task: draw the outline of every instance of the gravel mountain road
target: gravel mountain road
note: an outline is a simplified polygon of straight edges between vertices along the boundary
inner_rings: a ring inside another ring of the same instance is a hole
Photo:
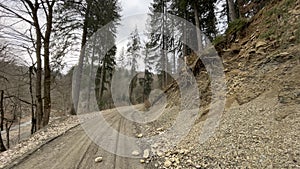
[[[137,158],[130,158],[118,156],[103,149],[91,140],[82,127],[83,126],[79,126],[70,130],[65,134],[40,148],[40,149],[31,155],[26,158],[21,162],[12,168],[21,169],[58,169],[56,168],[73,169],[77,168],[84,169],[91,169],[95,168],[100,169],[111,169],[118,168],[116,169],[134,168],[138,169],[140,168],[144,168]],[[135,126],[132,122],[119,115],[115,110],[110,112],[104,112],[103,116],[111,126],[119,131],[117,134],[123,133],[130,136],[134,137]],[[118,147],[122,146],[124,149],[123,140],[113,140],[115,147],[115,152],[118,152]],[[94,117],[93,119],[89,120],[87,125],[90,125],[91,129],[97,122]],[[114,135],[117,133],[105,133],[105,135],[111,135],[111,138],[118,138],[118,135]],[[101,157],[104,159],[100,162],[95,162],[96,157]],[[108,128],[102,128],[100,132],[109,132]],[[133,152],[129,152],[130,154]]]

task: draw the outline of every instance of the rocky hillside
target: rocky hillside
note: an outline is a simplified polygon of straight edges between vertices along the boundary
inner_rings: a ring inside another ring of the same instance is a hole
[[[214,136],[202,144],[198,142],[202,127],[210,116],[207,111],[210,99],[209,77],[205,71],[197,72],[197,78],[202,102],[201,115],[187,137],[178,145],[169,145],[170,149],[164,150],[167,144],[164,140],[164,146],[152,148],[153,157],[148,159],[147,168],[300,168],[300,60],[300,0],[283,0],[281,1],[272,1],[250,20],[238,20],[231,24],[226,32],[226,36],[218,38],[215,46],[223,61],[227,87],[225,112],[223,112],[220,124],[217,128]],[[144,131],[152,131],[148,135],[156,135],[160,133],[158,129],[170,127],[174,118],[172,111],[166,111],[159,120],[146,126]],[[175,85],[171,85],[167,92],[169,101],[167,106],[174,108],[179,103],[178,96],[178,89]]]
[[[276,3],[275,2],[266,7],[246,24],[245,28],[229,35],[236,38],[231,39],[232,43],[229,43],[228,48],[219,51],[224,61],[225,70],[227,77],[228,94],[229,98],[235,99],[240,105],[248,102],[255,98],[264,92],[272,89],[273,90],[279,92],[279,95],[287,90],[287,88],[293,88],[294,92],[297,92],[299,85],[298,77],[293,76],[299,66],[299,62],[300,22],[300,1],[283,0]]]

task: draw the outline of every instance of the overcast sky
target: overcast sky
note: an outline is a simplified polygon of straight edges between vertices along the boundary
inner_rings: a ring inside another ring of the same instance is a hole
[[[149,10],[150,2],[151,4],[152,0],[120,0],[122,9],[121,15],[124,17],[131,16],[131,15],[147,13]]]
[[[142,32],[143,34],[146,21],[146,15],[149,11],[149,7],[153,0],[119,0],[119,2],[121,6],[121,15],[122,17],[121,24],[118,29],[118,33],[116,41],[117,49],[118,49],[117,54],[117,58],[121,48],[127,44],[129,38],[129,34],[133,31],[136,26],[136,24],[141,34]],[[72,59],[68,58],[68,64],[66,69],[68,70],[70,68],[75,64],[78,62],[78,57],[71,57],[75,59]],[[73,55],[77,56],[76,54]]]
[[[120,42],[125,40],[129,40],[129,36],[131,32],[133,32],[136,27],[137,27],[140,34],[140,37],[145,31],[145,27],[147,18],[148,16],[150,3],[154,0],[120,0],[122,9],[121,15],[122,17],[118,30],[117,43],[121,43]]]
[[[119,0],[122,9],[121,14],[122,17],[118,30],[116,42],[117,48],[117,61],[121,49],[124,47],[126,48],[127,44],[130,39],[130,33],[133,32],[136,27],[137,27],[141,38],[145,32],[145,26],[147,18],[149,11],[149,7],[153,0]]]

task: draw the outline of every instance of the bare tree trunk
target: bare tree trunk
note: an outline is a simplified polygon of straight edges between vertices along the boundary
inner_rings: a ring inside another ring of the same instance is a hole
[[[85,50],[85,46],[87,39],[88,19],[90,11],[91,2],[88,0],[87,3],[87,9],[85,14],[85,18],[83,28],[82,40],[81,45],[81,51],[80,53],[78,67],[76,72],[74,72],[75,74],[75,88],[74,92],[73,103],[71,111],[71,114],[76,114],[77,112],[78,105],[79,101],[80,90],[81,86],[81,82],[83,65]]]
[[[34,109],[34,105],[33,92],[32,85],[32,81],[33,67],[35,66],[31,66],[29,69],[29,88],[31,99],[31,112],[32,116],[31,121],[32,119],[31,133],[32,135],[35,131],[36,133],[36,119]]]
[[[106,68],[105,70],[106,65],[106,61],[108,56],[107,57],[106,54],[102,60],[102,64],[99,68],[98,66],[97,75],[100,74],[98,77],[99,77],[98,80],[99,83],[98,84],[96,87],[97,88],[96,93],[96,98],[98,103],[98,107],[100,111],[102,108],[101,106],[103,106],[102,103],[105,86],[106,80]]]
[[[201,51],[203,50],[203,46],[202,35],[200,29],[201,29],[200,25],[200,21],[197,7],[198,3],[197,5],[197,1],[194,1],[194,9],[195,21],[197,29],[196,28],[197,37],[197,41],[198,47],[197,45],[198,49],[197,53],[199,56],[200,52]]]
[[[7,121],[5,125],[6,127],[6,146],[9,150],[10,146],[10,142],[9,131],[8,123]]]
[[[165,15],[166,17],[165,8],[165,4],[164,0],[162,0],[162,10],[163,16],[162,16],[163,18],[162,23],[163,21],[162,30],[162,58],[162,85],[161,87],[162,89],[166,87],[166,64],[167,56],[165,51],[167,50],[166,47],[166,43],[165,26],[165,22],[166,20]]]
[[[0,152],[6,151],[6,147],[4,145],[1,132],[2,131],[4,130],[4,123],[3,125],[4,121],[4,110],[3,106],[4,92],[2,89],[0,92],[1,92],[0,103],[1,118],[1,122],[0,127],[1,125],[0,136]]]
[[[1,117],[1,121],[0,123],[1,131],[5,130],[4,129],[4,107],[3,103],[4,99],[3,101],[4,97],[4,92],[2,89],[0,92],[1,92],[0,105]]]
[[[51,96],[50,92],[51,82],[51,74],[49,56],[49,42],[45,42],[44,45],[45,52],[44,61],[45,74],[44,77],[44,107],[43,122],[43,126],[45,126],[48,124],[51,110]]]
[[[30,21],[25,18],[17,13],[13,12],[7,8],[3,6],[1,6],[17,17],[30,24],[35,28],[35,40],[32,37],[32,41],[35,41],[34,46],[36,51],[35,50],[37,67],[36,76],[36,84],[35,88],[36,92],[35,91],[36,96],[37,106],[36,112],[37,124],[37,129],[40,129],[42,126],[43,110],[42,89],[41,83],[42,81],[42,61],[41,57],[42,41],[43,36],[42,35],[39,21],[38,17],[39,17],[38,11],[40,8],[41,3],[37,0],[33,1],[27,0],[20,0],[26,8],[29,15],[32,17],[32,21]]]
[[[89,73],[90,78],[88,86],[88,101],[87,110],[90,111],[90,100],[91,86],[92,80],[94,75],[93,74],[94,65],[95,49],[96,37],[94,37],[93,42],[92,57],[91,63],[90,74]]]
[[[42,41],[42,36],[39,23],[38,16],[39,2],[37,1],[36,0],[34,6],[30,1],[26,1],[30,7],[32,11],[33,22],[36,33],[36,57],[37,61],[36,84],[36,94],[37,106],[36,113],[37,125],[37,129],[41,129],[42,128],[43,110],[42,91],[42,85],[41,87],[42,81],[42,61],[41,57]]]
[[[44,107],[43,124],[41,125],[45,126],[49,123],[49,119],[51,111],[51,79],[50,60],[50,38],[52,30],[53,14],[53,8],[55,1],[56,0],[52,0],[50,5],[50,3],[49,0],[46,0],[46,1],[48,8],[48,12],[47,19],[45,36],[44,41],[44,66],[45,70],[44,83]]]
[[[1,3],[1,7],[5,9],[9,13],[13,16],[22,20],[33,26],[35,30],[35,35],[31,36],[30,37],[34,45],[37,65],[35,93],[36,97],[36,123],[37,129],[41,129],[44,125],[48,123],[48,118],[50,113],[51,105],[50,90],[51,74],[49,64],[49,49],[50,37],[52,22],[52,17],[53,7],[56,1],[57,0],[19,0],[19,6],[24,5],[18,9],[23,12],[21,13],[26,13],[30,16],[24,17],[20,14],[10,9]],[[45,112],[46,110],[45,116],[43,110],[42,87],[42,46],[43,46],[42,42],[44,39],[44,51],[45,59],[44,57],[45,71],[45,80],[44,84],[45,86],[44,90],[45,98]],[[46,25],[46,33],[43,37],[44,28],[40,25],[39,21],[39,17],[41,17],[39,9],[43,9],[45,15],[47,20]]]
[[[0,152],[3,152],[7,150],[3,142],[1,131],[0,132]]]
[[[13,123],[13,121],[9,121],[7,120],[5,125],[6,127],[6,137],[7,141],[6,144],[7,142],[6,146],[9,150],[10,146],[10,129]]]
[[[41,93],[41,88],[42,74],[41,61],[40,54],[39,52],[35,52],[37,53],[37,64],[36,87],[36,98],[37,102],[36,115],[37,129],[40,129],[42,126],[43,108],[43,105]],[[41,42],[39,41],[37,44],[37,46],[40,46]]]
[[[22,117],[21,108],[20,100],[18,99],[15,102],[15,106],[13,119],[11,121],[7,121],[6,125],[6,129],[7,129],[9,133],[10,129],[10,128],[16,118],[17,115],[18,119],[18,144],[20,141],[20,130],[21,132],[20,126]],[[20,93],[19,88],[20,90],[20,85],[18,85],[17,96],[18,98],[20,97]],[[9,134],[7,132],[8,136],[7,134],[7,138],[9,138]],[[8,123],[11,122],[9,126],[8,128]],[[10,147],[8,146],[7,146],[8,148]],[[9,142],[9,139],[8,140]]]
[[[136,87],[137,83],[137,78],[138,74],[136,74],[132,79],[130,83],[129,90],[130,88],[129,95],[129,100],[131,104],[135,104],[135,99],[136,101],[135,95],[133,93],[133,89]]]
[[[234,0],[227,0],[228,11],[229,21],[227,22],[231,22],[237,19],[237,12],[235,6]]]
[[[42,128],[42,124],[43,110],[43,104],[41,92],[42,88],[41,84],[42,80],[42,76],[41,57],[40,49],[41,51],[41,43],[40,39],[38,40],[37,41],[37,53],[36,51],[37,59],[37,68],[36,91],[37,109],[36,108],[37,120],[37,129],[38,129]],[[39,39],[41,36],[38,35]]]
[[[103,98],[104,91],[106,78],[106,71],[105,67],[106,67],[105,61],[107,58],[105,57],[107,57],[106,55],[103,59],[103,63],[101,69],[100,84],[100,100],[104,99]]]

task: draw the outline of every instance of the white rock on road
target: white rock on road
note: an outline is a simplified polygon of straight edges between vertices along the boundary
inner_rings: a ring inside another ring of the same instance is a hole
[[[140,154],[137,150],[134,150],[132,153],[132,155],[137,156]]]
[[[141,133],[139,134],[137,134],[136,137],[138,138],[142,138],[143,136],[143,134]]]
[[[102,162],[103,158],[104,157],[98,157],[96,158],[95,159],[96,164],[97,163]]]
[[[150,154],[150,150],[149,149],[145,149],[143,154],[143,158],[149,158]]]

